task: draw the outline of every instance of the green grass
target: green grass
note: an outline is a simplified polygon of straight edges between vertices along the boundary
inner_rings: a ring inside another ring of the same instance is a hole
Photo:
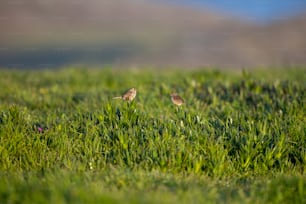
[[[0,203],[306,203],[306,107],[306,80],[305,69],[259,70],[237,72],[212,70],[186,71],[173,70],[156,72],[152,70],[70,69],[34,71],[18,71],[0,70]],[[132,87],[136,87],[138,91],[136,99],[131,103],[111,99]],[[186,104],[179,108],[172,105],[169,94],[175,90],[185,99]]]

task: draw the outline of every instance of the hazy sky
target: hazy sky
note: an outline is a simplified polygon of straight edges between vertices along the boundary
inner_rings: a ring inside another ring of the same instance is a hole
[[[226,12],[239,16],[250,18],[257,21],[263,21],[275,19],[284,17],[287,15],[291,15],[302,11],[306,11],[306,0],[166,0],[170,2],[184,4],[189,5],[206,8],[210,8],[221,11]]]

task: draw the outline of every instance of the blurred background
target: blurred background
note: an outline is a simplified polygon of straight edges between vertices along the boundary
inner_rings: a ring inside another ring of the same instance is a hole
[[[253,1],[207,0],[1,0],[0,13],[0,68],[49,68],[70,65],[100,66],[107,65],[128,67],[133,66],[154,66],[159,67],[174,66],[190,68],[197,67],[209,67],[214,66],[228,68],[288,66],[306,65],[306,0],[257,0]]]

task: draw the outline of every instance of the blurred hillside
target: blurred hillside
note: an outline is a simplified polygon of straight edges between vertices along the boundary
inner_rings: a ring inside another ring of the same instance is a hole
[[[80,0],[51,0],[37,1],[31,0],[25,1],[18,0],[4,2],[0,9],[0,67],[28,67],[59,66],[72,63],[129,65],[146,64],[152,65],[207,66],[212,65],[226,67],[257,66],[292,65],[306,64],[306,13],[282,19],[265,24],[259,24],[212,11],[169,4],[157,3],[150,1],[118,0],[114,1]]]

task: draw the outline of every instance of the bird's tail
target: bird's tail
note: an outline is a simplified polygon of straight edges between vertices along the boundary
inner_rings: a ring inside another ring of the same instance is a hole
[[[113,99],[122,99],[122,96],[117,96],[119,97],[113,97]]]

